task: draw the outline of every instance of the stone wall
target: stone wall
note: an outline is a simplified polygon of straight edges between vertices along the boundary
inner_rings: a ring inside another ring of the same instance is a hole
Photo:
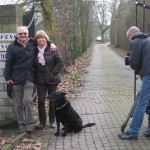
[[[6,83],[4,77],[5,58],[1,56],[5,56],[6,50],[7,49],[0,49],[0,126],[5,126],[3,125],[9,124],[13,122],[16,122],[16,117],[13,102],[14,101],[10,99],[7,97],[6,86],[7,88]],[[16,28],[21,25],[22,25],[22,13],[23,15],[22,9],[20,6],[16,5],[0,5],[0,34],[11,34],[9,35],[16,33]],[[7,41],[0,39],[0,44],[3,45],[8,45],[11,41],[12,40],[8,41],[7,39]]]

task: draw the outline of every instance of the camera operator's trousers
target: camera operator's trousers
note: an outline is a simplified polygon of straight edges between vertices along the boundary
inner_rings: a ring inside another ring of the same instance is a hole
[[[144,75],[142,82],[139,94],[137,103],[134,113],[133,119],[131,123],[130,128],[129,130],[130,134],[137,136],[138,136],[140,128],[141,128],[143,122],[144,116],[146,109],[148,103],[150,99],[150,75],[146,75],[145,77]],[[147,130],[150,134],[150,120],[148,120],[148,126]]]

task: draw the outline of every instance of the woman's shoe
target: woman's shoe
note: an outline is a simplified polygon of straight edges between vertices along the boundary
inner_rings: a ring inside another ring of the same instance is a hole
[[[50,128],[55,128],[55,123],[53,122],[51,123],[50,124]]]
[[[44,128],[45,124],[40,123],[39,125],[35,126],[35,129],[38,130],[42,130]]]

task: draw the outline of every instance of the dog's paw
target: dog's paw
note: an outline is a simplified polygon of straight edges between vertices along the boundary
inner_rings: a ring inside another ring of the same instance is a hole
[[[53,135],[58,136],[59,136],[59,133],[57,132]]]
[[[63,133],[62,136],[64,137],[68,134],[65,133]]]

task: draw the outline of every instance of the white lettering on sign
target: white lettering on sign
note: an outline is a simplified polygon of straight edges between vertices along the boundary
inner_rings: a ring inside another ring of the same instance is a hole
[[[0,33],[0,41],[11,41],[15,40],[16,36],[16,33]]]
[[[0,33],[0,62],[2,59],[2,61],[6,59],[6,51],[8,47],[8,46],[10,43],[11,42],[15,40],[16,38],[16,33]]]

